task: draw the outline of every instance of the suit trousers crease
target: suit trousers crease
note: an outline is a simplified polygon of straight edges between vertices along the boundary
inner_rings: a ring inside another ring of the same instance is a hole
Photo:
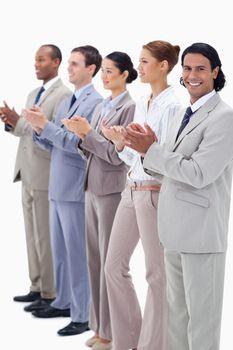
[[[49,210],[48,193],[47,191],[33,190],[30,189],[22,182],[22,203],[26,236],[27,251],[28,259],[29,277],[31,281],[31,285],[30,290],[40,292],[43,298],[55,298],[54,278],[52,258],[49,225]]]
[[[107,253],[110,235],[115,214],[116,211],[121,198],[120,193],[116,193],[102,196],[96,195],[89,191],[86,191],[85,199],[86,217],[86,228],[87,248],[87,252],[89,276],[91,295],[91,301],[89,325],[91,329],[101,337],[105,339],[112,340],[112,335],[110,321],[109,307],[106,284],[104,269]]]
[[[219,350],[219,344],[221,323],[225,262],[225,253],[194,254],[188,253],[179,253],[171,251],[165,249],[165,264],[167,277],[168,293],[168,350]]]
[[[63,309],[70,308],[71,318],[73,322],[88,322],[89,304],[89,289],[87,265],[86,251],[85,228],[84,220],[85,214],[84,207],[84,203],[72,202],[61,202],[50,200],[50,214],[51,238],[56,288],[57,294],[56,298],[51,305],[56,308]]]
[[[129,189],[125,189],[122,194],[122,198],[116,214],[112,230],[107,259],[105,267],[110,310],[114,350],[127,350],[133,348],[140,350],[165,350],[167,345],[167,315],[166,284],[163,249],[159,241],[157,231],[157,211],[158,193],[151,191],[133,191]],[[129,271],[130,259],[140,238],[145,255],[146,277],[148,288],[143,317],[142,319],[139,304]]]

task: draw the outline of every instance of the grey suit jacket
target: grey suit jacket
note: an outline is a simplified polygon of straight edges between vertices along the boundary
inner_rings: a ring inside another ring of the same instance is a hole
[[[11,133],[21,138],[20,139],[16,159],[13,182],[21,180],[23,181],[25,185],[34,190],[48,190],[50,156],[47,151],[42,150],[33,142],[32,137],[33,130],[29,123],[21,116],[15,127],[11,132]],[[59,78],[44,94],[39,104],[47,118],[51,121],[58,106],[63,99],[71,94],[71,92],[63,83]],[[40,88],[40,87],[30,93],[27,99],[26,108],[31,108],[34,104],[35,98]]]
[[[69,118],[75,114],[87,118],[91,122],[94,109],[102,100],[102,96],[96,91],[93,85],[90,85],[81,95],[76,101],[70,110],[69,109],[71,97],[66,98],[59,107],[53,122],[49,122],[44,129],[40,136],[39,136],[34,133],[33,137],[39,146],[51,152],[50,176],[49,185],[49,199],[57,201],[80,202],[84,202],[84,191],[83,187],[86,164],[78,151],[78,142],[80,141],[79,137],[66,129],[61,122],[61,119],[65,118]]]
[[[205,103],[194,115],[187,126],[175,142],[176,137],[184,113],[177,115],[168,135],[167,142],[164,146],[153,144],[146,154],[143,165],[146,171],[153,176],[158,173],[164,175],[163,181],[159,198],[158,220],[160,240],[166,249],[182,252],[201,253],[222,252],[226,251],[230,203],[232,175],[233,143],[233,109],[223,102],[217,93]]]
[[[91,123],[93,127],[92,131],[88,134],[80,145],[83,149],[85,155],[88,157],[86,173],[84,187],[85,185],[85,190],[89,190],[97,195],[104,195],[122,192],[125,186],[126,179],[126,175],[128,168],[122,160],[120,159],[113,143],[105,138],[101,132],[99,123],[101,116],[102,103],[96,109]],[[135,104],[128,92],[118,103],[115,109],[114,109],[105,117],[108,126],[117,125],[127,126],[133,119],[135,108]]]

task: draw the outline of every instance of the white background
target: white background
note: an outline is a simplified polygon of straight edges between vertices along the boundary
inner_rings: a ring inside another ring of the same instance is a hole
[[[161,39],[180,45],[181,51],[194,42],[206,42],[217,48],[228,83],[221,93],[222,98],[232,106],[233,75],[232,70],[232,45],[231,34],[232,18],[229,1],[225,0],[216,3],[209,0],[181,1],[129,0],[99,0],[76,0],[56,1],[2,0],[0,6],[0,35],[1,45],[0,68],[0,106],[4,99],[19,112],[23,106],[29,91],[40,84],[36,79],[34,69],[34,54],[41,44],[57,44],[63,52],[63,60],[60,72],[63,81],[72,88],[68,83],[66,69],[70,50],[77,46],[89,44],[97,47],[103,56],[115,50],[128,52],[137,68],[139,53],[142,45],[152,40]],[[27,260],[21,204],[20,184],[11,184],[18,139],[3,132],[3,124],[0,130],[0,158],[1,162],[0,179],[0,209],[1,213],[0,256],[0,274],[1,282],[0,305],[1,328],[0,347],[9,350],[16,346],[20,348],[38,350],[44,348],[85,350],[84,341],[91,334],[62,338],[57,336],[56,331],[68,323],[70,319],[37,320],[21,309],[23,305],[12,301],[14,295],[28,291],[29,283],[27,275]],[[233,213],[232,208],[229,229],[229,245],[227,258],[221,344],[221,350],[232,348],[231,325],[233,283],[232,274],[233,262],[232,255],[233,241],[232,237]],[[144,276],[144,261],[140,244],[132,259],[132,273],[142,307],[145,299],[146,287]],[[170,83],[174,85],[183,105],[188,103],[187,91],[178,84],[181,71],[180,62],[170,75]],[[149,90],[137,81],[129,86],[129,90],[135,99]],[[107,93],[102,88],[99,73],[94,82],[99,91],[106,97]]]

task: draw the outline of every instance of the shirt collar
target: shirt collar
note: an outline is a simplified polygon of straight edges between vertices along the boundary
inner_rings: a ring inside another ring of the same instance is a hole
[[[155,104],[160,105],[161,105],[168,102],[169,99],[168,98],[169,95],[173,95],[174,93],[174,88],[171,86],[169,86],[160,93],[152,100],[150,104],[151,106]],[[151,96],[151,94],[149,95],[144,97],[145,101],[145,103],[147,103]]]
[[[74,95],[75,93],[76,100],[81,96],[83,92],[89,88],[91,85],[92,87],[92,83],[90,83],[86,85],[77,90],[75,90]]]
[[[58,76],[57,76],[53,78],[43,85],[43,86],[46,92],[59,78]]]
[[[105,99],[104,104],[106,106],[108,105],[112,108],[110,109],[114,109],[122,98],[127,94],[127,91],[125,91],[113,99],[112,99],[110,95],[109,97]]]
[[[205,95],[200,98],[190,106],[193,113],[195,112],[207,102],[210,98],[216,94],[216,91],[213,89],[211,92]]]

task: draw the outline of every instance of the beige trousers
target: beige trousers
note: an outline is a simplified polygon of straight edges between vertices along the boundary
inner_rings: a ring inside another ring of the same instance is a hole
[[[225,253],[197,254],[181,253],[165,250],[165,265],[167,277],[168,293],[168,350],[219,350],[221,319],[223,295],[225,260]]]
[[[158,239],[157,228],[157,211],[158,193],[151,191],[134,191],[127,189],[122,192],[122,198],[116,213],[111,235],[105,269],[110,310],[113,339],[113,350],[125,350],[136,348],[139,350],[165,350],[167,341],[167,314],[166,285],[163,250]],[[135,290],[129,272],[129,261],[140,238],[141,240],[145,255],[146,275],[148,286],[147,296],[146,301],[143,318],[141,318],[141,313],[139,304]]]
[[[22,200],[26,238],[28,260],[29,276],[31,283],[30,290],[41,292],[42,298],[54,298],[55,294],[52,259],[50,242],[49,223],[49,212],[48,191],[43,191],[31,190],[22,183]]]
[[[110,236],[115,213],[121,198],[120,193],[110,194],[111,195],[98,196],[88,191],[87,190],[85,198],[85,209],[86,231],[87,253],[91,298],[89,326],[93,331],[105,339],[111,340],[112,336],[109,311],[109,307],[104,270]]]

